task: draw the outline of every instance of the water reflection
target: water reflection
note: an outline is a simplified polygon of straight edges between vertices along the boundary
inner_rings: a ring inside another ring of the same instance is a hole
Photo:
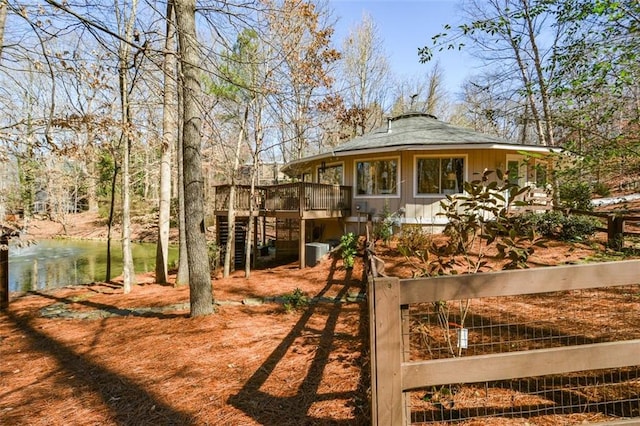
[[[106,242],[62,240],[40,240],[37,244],[21,248],[11,247],[9,253],[9,292],[24,291],[45,290],[69,285],[90,283],[100,281],[104,281],[106,272]],[[136,273],[153,271],[155,267],[156,244],[132,244],[134,263]],[[112,247],[112,278],[122,273],[122,255],[119,242],[113,242]],[[169,264],[177,258],[177,248],[171,247],[169,251]]]

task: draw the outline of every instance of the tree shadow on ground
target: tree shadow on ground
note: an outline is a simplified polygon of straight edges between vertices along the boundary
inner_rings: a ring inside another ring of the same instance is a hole
[[[152,424],[175,425],[193,425],[198,424],[189,413],[178,410],[155,397],[138,384],[124,376],[94,362],[87,356],[79,354],[64,344],[50,337],[33,325],[30,318],[24,318],[11,312],[5,312],[6,317],[21,331],[34,351],[53,358],[64,372],[64,381],[60,386],[71,387],[84,394],[90,393],[100,398],[105,407],[109,410],[111,419],[117,424]],[[12,410],[3,414],[3,423],[8,424],[20,424],[24,420],[17,412],[22,410],[15,410],[17,418],[12,418]]]
[[[164,306],[154,307],[120,308],[116,306],[100,303],[93,302],[89,300],[79,300],[74,298],[60,297],[45,293],[39,292],[32,292],[30,293],[46,299],[55,300],[59,306],[63,307],[73,304],[77,304],[92,308],[97,312],[93,316],[94,312],[78,311],[67,309],[68,315],[42,315],[45,316],[53,316],[75,318],[118,316],[127,317],[127,316],[142,317],[148,317],[161,319],[182,318],[188,317],[188,314],[166,313],[162,311],[173,311],[181,309],[188,309],[188,304],[182,303]],[[47,308],[41,309],[41,314],[45,312]]]
[[[334,258],[325,287],[314,298],[319,299],[325,296],[334,285],[341,286],[332,304],[310,304],[299,320],[288,334],[249,379],[238,393],[229,399],[230,404],[243,411],[261,424],[298,425],[313,424],[350,425],[369,424],[370,420],[369,404],[366,395],[370,380],[368,370],[364,368],[368,341],[367,308],[365,303],[359,303],[359,329],[356,338],[348,337],[361,345],[359,358],[357,363],[361,369],[359,382],[355,390],[340,392],[319,393],[324,370],[330,360],[331,350],[337,339],[336,329],[340,315],[345,310],[345,304],[339,301],[347,296],[352,286],[357,286],[362,293],[366,278],[354,279],[349,269],[344,280],[335,279],[336,262]],[[324,330],[317,330],[317,349],[304,378],[293,396],[274,396],[260,389],[277,370],[278,364],[282,361],[297,339],[314,327],[309,326],[314,315],[324,315],[326,319]],[[337,420],[335,418],[314,416],[308,414],[313,404],[333,400],[347,401],[355,415],[355,419]]]

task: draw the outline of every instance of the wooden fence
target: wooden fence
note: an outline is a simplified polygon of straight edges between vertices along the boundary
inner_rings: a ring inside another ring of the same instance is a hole
[[[640,282],[640,260],[570,266],[563,266],[477,274],[414,279],[401,279],[393,277],[376,277],[371,273],[368,287],[371,343],[372,425],[406,425],[411,419],[411,410],[407,395],[410,391],[447,384],[487,382],[550,375],[560,375],[572,372],[639,366],[640,338],[584,344],[571,344],[558,347],[417,361],[409,361],[409,324],[407,312],[412,304],[435,304],[446,301],[496,297],[501,299],[506,297],[554,292],[634,285]],[[638,423],[640,417],[636,417],[632,422]],[[640,313],[634,312],[636,321]]]
[[[634,212],[628,213],[623,213],[614,211],[610,212],[597,212],[572,209],[568,209],[565,214],[583,215],[593,217],[604,220],[606,223],[597,230],[607,232],[607,245],[614,249],[619,250],[624,247],[624,236],[640,236],[640,231],[631,229],[624,225],[635,224],[636,229],[640,223],[640,215]]]

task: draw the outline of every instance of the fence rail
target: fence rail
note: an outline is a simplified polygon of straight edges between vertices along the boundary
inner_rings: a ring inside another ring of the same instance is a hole
[[[449,384],[492,382],[537,376],[560,375],[592,370],[618,369],[638,366],[640,349],[640,314],[637,309],[629,309],[624,303],[636,303],[640,295],[640,260],[568,266],[406,280],[393,277],[371,277],[369,281],[372,384],[372,421],[374,425],[407,424],[412,418],[409,393],[416,389],[427,389]],[[419,354],[414,347],[418,337],[411,330],[429,320],[427,310],[432,309],[445,336],[462,329],[463,317],[452,315],[443,319],[441,310],[446,301],[471,301],[480,300],[477,313],[466,318],[476,346],[470,355],[452,352],[439,359],[435,347],[437,338],[432,327],[421,336],[423,340],[429,339]],[[574,333],[566,331],[545,334],[545,325],[537,327],[526,321],[519,325],[485,323],[491,315],[498,315],[500,323],[505,314],[526,317],[523,306],[540,308],[549,317],[545,323],[554,319],[564,322],[558,328],[574,329]],[[587,311],[585,320],[603,321],[602,334],[589,337],[580,329],[581,322],[566,310],[573,303],[586,303],[575,308],[576,312]],[[634,421],[640,420],[640,368],[631,377],[636,388],[625,401],[629,404],[621,412],[637,416]],[[622,312],[594,313],[598,298],[617,300],[613,305]],[[629,329],[608,333],[607,329],[624,323]],[[525,340],[508,340],[515,334],[531,335]],[[426,353],[437,359],[416,359]],[[494,306],[489,304],[505,300],[509,303]],[[521,346],[535,348],[522,350]]]
[[[626,225],[631,223],[636,224],[636,229],[640,223],[640,215],[633,215],[616,212],[597,212],[574,209],[570,209],[565,212],[569,214],[584,215],[606,220],[606,226],[598,228],[598,230],[607,232],[607,245],[612,248],[618,250],[622,249],[624,246],[624,236],[640,236],[640,231],[634,231],[625,226]]]

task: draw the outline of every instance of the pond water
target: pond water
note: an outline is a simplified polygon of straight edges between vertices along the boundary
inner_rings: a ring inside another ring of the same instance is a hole
[[[69,285],[84,284],[104,281],[106,272],[106,241],[56,240],[40,240],[35,244],[21,248],[11,247],[9,253],[9,292],[17,292],[52,289]],[[132,244],[135,273],[154,271],[155,267],[156,243],[142,244]],[[111,274],[113,278],[122,274],[122,253],[120,241],[113,241],[111,248]],[[178,247],[169,247],[169,265],[177,259]]]

